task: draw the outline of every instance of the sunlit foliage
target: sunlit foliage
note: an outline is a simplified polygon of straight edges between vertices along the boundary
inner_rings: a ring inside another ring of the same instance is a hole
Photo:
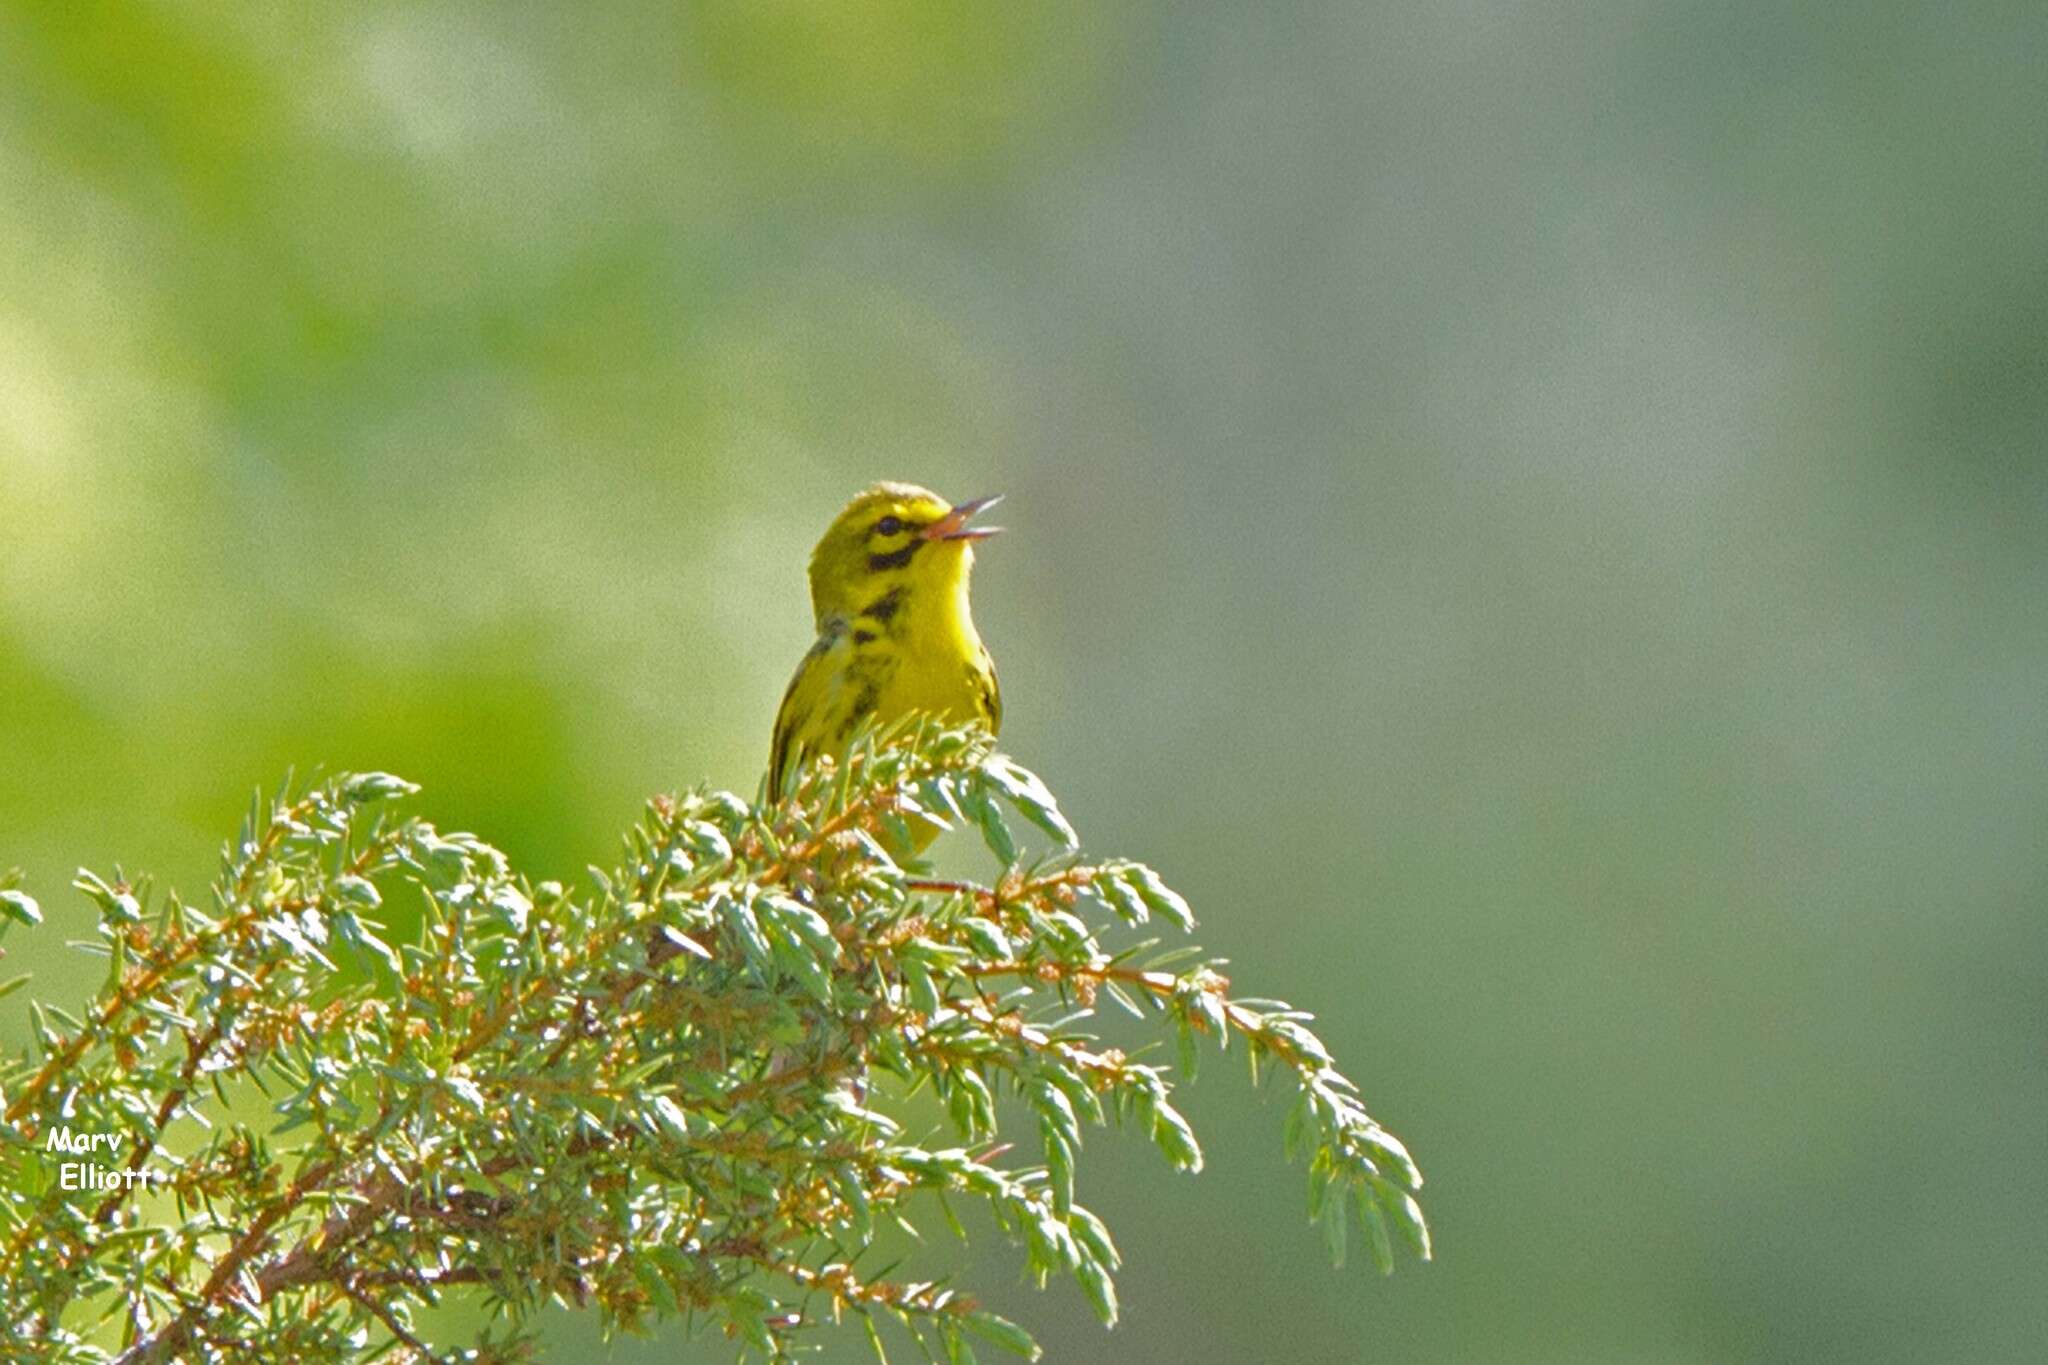
[[[787,800],[761,807],[720,791],[656,798],[626,839],[623,861],[575,888],[522,878],[491,845],[399,813],[414,786],[384,773],[345,775],[256,802],[203,906],[82,871],[76,884],[96,905],[106,984],[78,1013],[37,1004],[34,1050],[3,1070],[5,1312],[51,1360],[358,1360],[383,1352],[484,1361],[526,1358],[535,1309],[550,1301],[597,1310],[611,1329],[722,1331],[753,1357],[782,1357],[822,1327],[908,1337],[947,1361],[972,1360],[975,1342],[1035,1357],[1031,1336],[952,1283],[905,1278],[867,1261],[879,1228],[961,1225],[954,1205],[979,1202],[1022,1248],[1038,1281],[1071,1275],[1105,1325],[1117,1318],[1111,1231],[1075,1197],[1084,1129],[1117,1126],[1153,1143],[1175,1169],[1199,1171],[1202,1149],[1171,1097],[1206,1046],[1236,1050],[1295,1089],[1285,1145],[1308,1164],[1311,1212],[1340,1260],[1354,1216],[1382,1269],[1400,1237],[1428,1256],[1415,1164],[1371,1118],[1297,1010],[1235,995],[1216,962],[1145,934],[1193,927],[1188,907],[1150,868],[1086,859],[1049,791],[974,731],[895,730],[805,772]],[[937,879],[892,857],[914,813],[978,832],[997,864],[987,883]],[[121,1134],[116,1162],[157,1182],[84,1193],[59,1188],[50,1134]],[[503,1310],[477,1340],[435,1344],[416,1310],[462,1294]],[[1111,1003],[1180,1045],[1174,1066],[1103,1043],[1089,1021]],[[36,902],[12,888],[0,895],[7,920],[39,923]],[[1043,858],[1019,851],[1018,815],[1052,848]],[[420,909],[417,941],[396,942],[401,905]]]

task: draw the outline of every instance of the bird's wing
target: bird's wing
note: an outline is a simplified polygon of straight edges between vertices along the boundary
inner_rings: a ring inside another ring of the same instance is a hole
[[[850,646],[844,621],[835,618],[827,621],[817,641],[801,660],[782,698],[774,729],[769,776],[769,795],[771,800],[783,795],[785,778],[793,768],[815,752],[828,727],[828,718],[845,669],[845,659],[840,657]]]
[[[975,680],[981,704],[982,717],[992,735],[999,732],[1002,718],[1002,703],[999,683],[991,656],[983,649],[980,656],[980,666]]]

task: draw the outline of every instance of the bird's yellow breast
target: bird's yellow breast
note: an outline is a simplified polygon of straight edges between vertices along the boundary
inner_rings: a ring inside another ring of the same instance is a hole
[[[852,634],[857,662],[870,656],[884,661],[877,665],[884,675],[875,710],[885,720],[921,710],[953,722],[978,719],[995,729],[998,719],[992,662],[972,622],[963,583],[930,611],[914,599],[884,623],[870,617],[856,618]]]
[[[887,588],[849,616],[831,616],[792,680],[778,716],[770,774],[771,790],[780,791],[789,769],[817,754],[841,749],[863,722],[885,723],[918,712],[951,722],[978,720],[993,732],[1000,727],[1000,698],[991,658],[971,623],[964,582],[956,589],[904,583]]]

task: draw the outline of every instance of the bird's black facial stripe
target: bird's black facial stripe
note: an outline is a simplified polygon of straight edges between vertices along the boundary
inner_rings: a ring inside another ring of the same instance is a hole
[[[862,609],[859,614],[863,617],[885,623],[891,620],[901,605],[904,589],[899,585]]]
[[[870,573],[902,568],[907,565],[912,557],[926,542],[918,539],[913,539],[897,550],[880,554],[871,554],[868,558],[867,563]]]

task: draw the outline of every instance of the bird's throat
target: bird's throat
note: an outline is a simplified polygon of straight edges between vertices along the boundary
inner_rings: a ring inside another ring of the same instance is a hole
[[[913,650],[949,650],[969,641],[979,644],[971,619],[969,585],[971,553],[964,545],[956,552],[906,572],[876,575],[848,616],[858,644],[886,637]]]

